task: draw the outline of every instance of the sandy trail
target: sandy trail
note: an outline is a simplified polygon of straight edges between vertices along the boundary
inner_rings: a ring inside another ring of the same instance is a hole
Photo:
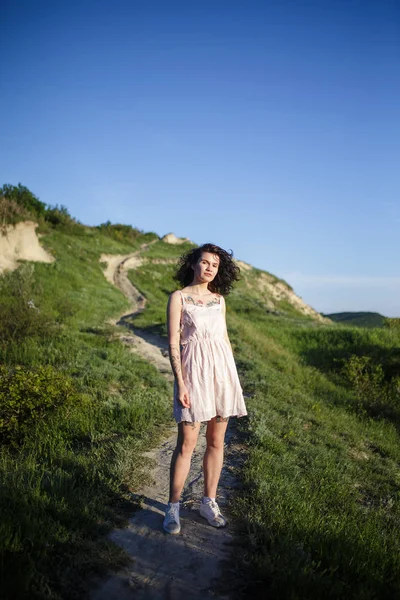
[[[182,497],[181,512],[181,533],[176,536],[165,534],[162,529],[162,523],[168,497],[170,460],[176,441],[176,425],[171,425],[170,435],[160,446],[144,454],[153,460],[153,483],[137,491],[136,496],[141,499],[142,508],[134,513],[127,528],[114,530],[109,536],[111,540],[125,549],[133,560],[127,569],[110,576],[106,581],[96,581],[96,588],[91,595],[91,600],[181,600],[198,600],[210,597],[223,599],[231,598],[238,582],[230,567],[233,538],[232,533],[233,526],[228,504],[229,494],[238,488],[237,472],[244,458],[244,447],[238,440],[234,419],[230,419],[225,441],[225,460],[218,488],[217,500],[229,522],[227,528],[217,529],[212,527],[198,514],[198,508],[203,492],[202,461],[206,445],[205,438],[206,425],[202,424],[196,449],[193,455],[190,471]],[[114,325],[125,325],[128,332],[119,334],[122,341],[159,369],[161,373],[171,381],[173,380],[166,341],[158,336],[148,334],[133,327],[127,320],[145,309],[146,300],[127,278],[127,271],[141,265],[143,261],[141,255],[151,244],[144,244],[139,251],[126,256],[101,255],[100,261],[108,264],[104,275],[125,294],[132,304],[131,310],[114,321]]]

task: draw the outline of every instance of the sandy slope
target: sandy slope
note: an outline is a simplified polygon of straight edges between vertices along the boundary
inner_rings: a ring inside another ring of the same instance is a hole
[[[12,225],[8,225],[4,232],[0,232],[0,273],[9,270],[15,270],[19,265],[19,260],[23,260],[50,263],[56,260],[40,246],[39,240],[35,230],[38,224],[31,221],[25,221]]]
[[[137,491],[137,495],[142,501],[142,508],[133,515],[127,528],[113,531],[109,537],[125,549],[133,560],[129,567],[101,582],[96,581],[96,587],[91,596],[92,600],[124,600],[129,598],[158,600],[177,599],[198,600],[210,597],[227,598],[232,597],[228,589],[234,589],[236,584],[234,574],[229,571],[232,537],[232,520],[225,529],[215,529],[199,516],[198,507],[203,491],[202,459],[205,448],[205,427],[203,423],[192,461],[191,470],[182,496],[181,525],[181,534],[177,536],[166,535],[162,529],[162,522],[168,496],[170,459],[176,442],[176,424],[171,426],[171,435],[157,448],[145,454],[154,460],[153,484]],[[127,318],[145,309],[146,300],[127,278],[127,271],[139,266],[143,260],[141,256],[149,245],[143,245],[140,251],[124,256],[101,255],[100,261],[107,264],[105,275],[107,279],[122,290],[132,303],[130,312],[123,315],[113,324],[127,326],[126,332],[118,334],[123,342],[157,367],[169,380],[173,380],[165,340],[144,333],[128,324]],[[229,518],[228,497],[238,486],[235,474],[244,457],[245,447],[239,443],[235,425],[235,419],[231,419],[226,436],[225,459],[218,490],[218,502]]]

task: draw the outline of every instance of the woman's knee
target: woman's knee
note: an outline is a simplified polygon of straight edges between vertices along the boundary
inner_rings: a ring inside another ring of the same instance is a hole
[[[195,423],[188,423],[184,422],[179,430],[179,433],[177,441],[176,451],[183,455],[187,456],[192,454],[196,446],[198,437],[199,424]]]
[[[176,447],[176,451],[180,454],[184,456],[191,456],[195,448],[196,444],[196,442],[192,440],[180,440],[177,445]]]
[[[224,439],[219,436],[208,436],[206,440],[207,442],[207,448],[222,451],[224,447]]]

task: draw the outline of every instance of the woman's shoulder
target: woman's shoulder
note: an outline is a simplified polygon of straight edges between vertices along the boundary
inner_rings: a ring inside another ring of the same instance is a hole
[[[169,296],[169,301],[173,301],[177,299],[177,298],[181,299],[182,295],[182,291],[178,289],[178,290],[173,291]]]

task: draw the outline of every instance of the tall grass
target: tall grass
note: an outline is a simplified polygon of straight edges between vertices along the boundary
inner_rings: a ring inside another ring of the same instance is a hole
[[[236,424],[247,440],[248,452],[241,474],[243,489],[230,500],[237,519],[235,566],[243,581],[238,596],[298,600],[320,599],[378,600],[399,598],[400,544],[397,533],[400,525],[400,476],[399,413],[400,335],[397,327],[376,330],[319,324],[282,304],[274,314],[266,304],[265,294],[256,286],[257,271],[247,272],[227,300],[228,327],[250,415]],[[50,410],[12,445],[3,443],[0,452],[0,508],[1,596],[28,598],[83,598],[89,576],[107,567],[122,565],[126,556],[105,540],[103,534],[134,508],[129,495],[146,476],[141,450],[158,439],[171,416],[171,386],[149,365],[122,347],[105,321],[127,309],[128,303],[121,293],[106,282],[99,261],[100,253],[129,253],[155,237],[108,224],[95,228],[42,221],[42,230],[48,233],[42,240],[57,262],[35,266],[28,288],[19,305],[20,316],[31,296],[48,323],[38,335],[19,335],[18,341],[8,334],[12,328],[4,327],[0,343],[0,360],[10,374],[17,364],[28,373],[39,372],[43,364],[60,373],[80,401]],[[160,264],[157,259],[177,259],[186,248],[157,242],[144,255],[151,260],[129,276],[148,300],[146,310],[132,320],[136,327],[153,328],[166,336],[166,300],[175,287],[172,263]]]
[[[256,324],[237,319],[240,362],[246,390],[252,394],[247,431],[250,452],[243,472],[244,494],[235,498],[234,507],[239,520],[242,544],[237,566],[241,573],[246,596],[301,599],[320,598],[396,598],[399,593],[400,545],[396,531],[400,522],[399,495],[399,438],[397,426],[380,414],[372,418],[357,409],[357,390],[342,376],[334,359],[338,354],[341,361],[374,345],[382,351],[393,349],[394,339],[372,330],[338,330],[324,326],[308,328],[271,319]]]
[[[235,566],[243,582],[237,596],[246,597],[308,600],[321,598],[376,599],[397,598],[399,594],[400,548],[397,532],[400,522],[399,496],[400,484],[400,451],[397,412],[400,408],[399,390],[396,382],[400,365],[399,332],[394,330],[352,328],[318,323],[293,312],[273,317],[266,308],[262,297],[242,280],[227,300],[228,327],[243,385],[248,398],[249,418],[238,420],[238,427],[247,438],[248,454],[241,476],[245,488],[230,500],[237,519]],[[173,265],[144,264],[131,278],[150,301],[146,311],[134,319],[137,326],[150,327],[157,322],[162,333],[165,316],[160,310],[174,286],[171,280]],[[384,402],[377,405],[376,390],[383,394]]]
[[[156,443],[171,418],[171,387],[152,366],[126,350],[116,338],[114,329],[105,323],[106,319],[118,315],[128,304],[123,295],[105,280],[99,260],[101,252],[132,252],[144,241],[137,235],[134,245],[126,245],[96,231],[54,229],[41,240],[56,257],[56,263],[27,265],[1,279],[2,322],[0,330],[1,393],[7,394],[0,409],[0,419],[4,433],[0,447],[0,596],[10,598],[83,598],[92,574],[125,564],[125,554],[105,539],[104,533],[114,526],[122,523],[136,507],[129,494],[148,478],[148,465],[142,454],[143,450]],[[74,402],[60,402],[62,393],[73,394]]]

